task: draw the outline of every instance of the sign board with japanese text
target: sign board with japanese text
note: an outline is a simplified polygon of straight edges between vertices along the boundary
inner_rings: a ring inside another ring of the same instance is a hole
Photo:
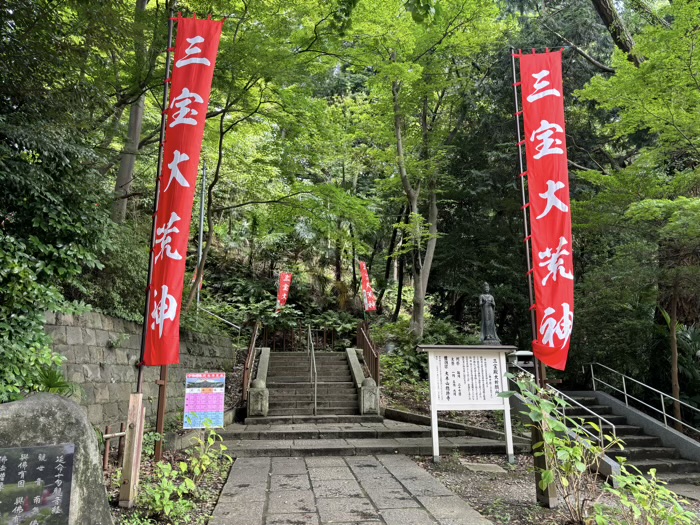
[[[151,254],[152,276],[148,291],[148,314],[145,325],[146,336],[144,362],[147,367],[179,364],[180,338],[180,314],[193,203],[207,111],[223,22],[179,17],[174,19],[177,23],[177,34],[169,104],[165,111],[166,119],[166,132],[163,146],[163,166],[159,178],[160,183],[155,220],[155,236]]]
[[[221,373],[196,373],[186,374],[186,382],[184,416],[184,429],[204,428],[207,424],[210,428],[224,428],[225,373]]]
[[[0,449],[0,525],[40,525],[48,522],[54,525],[68,525],[75,445],[71,444],[56,445]]]
[[[434,346],[418,346],[419,351],[428,352],[433,448],[433,459],[439,462],[438,411],[473,410],[504,410],[504,415],[507,453],[510,461],[514,458],[513,440],[510,418],[510,404],[507,398],[498,395],[508,389],[506,355],[514,351],[517,347],[488,345],[484,346],[457,346],[438,345]]]
[[[520,72],[527,169],[523,175],[527,177],[532,254],[533,281],[537,322],[537,338],[532,344],[535,357],[548,366],[561,370],[566,367],[574,316],[574,282],[571,216],[562,73],[562,52],[515,54],[520,61]]]

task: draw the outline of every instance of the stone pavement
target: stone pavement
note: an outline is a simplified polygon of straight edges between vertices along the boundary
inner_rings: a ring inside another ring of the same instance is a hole
[[[364,456],[271,457],[239,458],[234,463],[209,525],[311,525],[339,524],[372,525],[487,525],[492,524],[410,459],[402,455],[368,455]]]

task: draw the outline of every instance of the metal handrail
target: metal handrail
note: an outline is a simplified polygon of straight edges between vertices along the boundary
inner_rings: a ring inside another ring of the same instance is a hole
[[[256,322],[253,329],[244,367],[243,379],[242,400],[247,402],[248,393],[252,379],[252,369],[256,351],[256,344],[261,324],[260,322]]]
[[[611,427],[613,437],[617,440],[617,434],[615,425],[604,417],[596,413],[570,396],[548,384],[548,388],[563,398],[569,403],[596,417],[599,421],[599,435],[597,436],[582,425],[579,426],[589,435],[600,442],[600,446],[604,446],[603,422]],[[566,416],[566,406],[560,411],[558,406],[555,410],[563,416],[563,417],[572,419],[576,416]],[[530,375],[533,374],[518,365],[512,364],[510,366],[518,369]]]
[[[238,332],[237,346],[240,346],[241,329],[242,330],[241,326],[235,324],[206,309],[200,305],[197,309],[203,311],[209,315],[230,326],[237,330]]]
[[[629,407],[629,398],[662,415],[665,427],[669,428],[668,421],[670,419],[696,432],[700,432],[699,429],[672,416],[666,413],[665,398],[668,398],[700,414],[700,409],[692,406],[644,383],[600,363],[595,362],[590,364],[593,390],[597,391],[597,383],[600,383],[617,392],[623,395],[626,406]],[[627,379],[661,396],[661,410],[627,393]],[[596,377],[595,374],[594,366],[599,366],[622,377],[622,390]]]
[[[310,380],[313,384],[314,395],[313,399],[314,399],[313,411],[314,415],[317,415],[317,370],[315,358],[315,351],[311,329],[310,324],[307,328],[308,339],[307,348],[307,353],[309,354],[310,362]]]
[[[380,364],[379,355],[369,335],[369,326],[365,323],[360,323],[358,327],[357,336],[357,346],[362,349],[364,361],[366,362],[371,376],[378,386],[380,383]]]

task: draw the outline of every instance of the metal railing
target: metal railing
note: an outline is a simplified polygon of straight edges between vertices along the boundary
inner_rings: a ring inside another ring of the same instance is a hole
[[[671,415],[667,414],[665,402],[667,398],[673,402],[677,402],[696,413],[700,414],[700,409],[692,406],[646,384],[611,368],[599,363],[591,363],[590,366],[593,390],[597,392],[598,383],[605,386],[622,395],[628,408],[630,400],[636,401],[647,408],[662,416],[665,427],[669,427],[669,419],[682,425],[695,432],[700,432],[699,429]],[[627,381],[631,381],[660,397],[661,409],[657,408],[638,398],[628,393],[627,386]],[[621,378],[621,389],[604,381],[595,375],[595,366],[598,366],[608,371]]]
[[[256,322],[252,333],[244,366],[242,396],[242,400],[247,402],[248,393],[252,379],[252,370],[256,353],[256,344],[261,325],[261,322]]]
[[[604,447],[605,443],[603,431],[603,423],[609,426],[612,432],[613,438],[617,439],[617,433],[615,425],[610,421],[574,399],[570,396],[550,385],[546,387],[566,401],[573,408],[581,409],[585,412],[595,417],[598,421],[598,436],[583,425],[579,424],[580,428],[594,439],[599,441],[600,445]],[[575,421],[576,416],[567,416],[566,412],[567,406],[558,406],[554,409],[565,418],[571,419]],[[509,366],[515,368],[532,376],[531,372],[517,365],[511,363]],[[517,394],[520,400],[524,402],[524,399]]]
[[[237,346],[241,345],[240,344],[241,330],[242,330],[241,326],[237,325],[210,311],[199,305],[197,310],[201,310],[220,321],[232,327],[238,331],[238,335]]]
[[[307,328],[307,351],[310,361],[310,381],[313,385],[313,414],[317,416],[317,384],[318,380],[316,363],[315,358],[315,351],[313,338],[311,328],[309,325]]]
[[[380,364],[379,355],[369,335],[369,327],[368,323],[364,322],[359,324],[357,332],[357,339],[356,343],[358,347],[362,349],[364,360],[368,367],[371,376],[379,387],[380,381]]]

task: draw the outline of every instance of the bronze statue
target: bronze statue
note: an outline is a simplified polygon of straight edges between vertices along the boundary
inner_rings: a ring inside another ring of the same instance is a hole
[[[500,345],[501,343],[496,333],[495,320],[495,301],[492,295],[489,293],[490,289],[488,283],[483,283],[483,293],[479,296],[479,301],[481,309],[481,343],[489,345]]]

